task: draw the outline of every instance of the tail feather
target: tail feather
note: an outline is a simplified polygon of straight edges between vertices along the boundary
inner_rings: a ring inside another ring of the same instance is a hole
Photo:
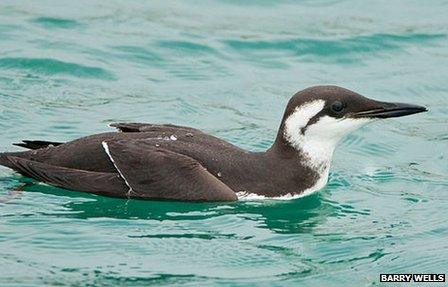
[[[37,162],[22,158],[11,156],[7,156],[7,158],[13,166],[12,168],[23,175],[27,176],[46,183],[52,185],[68,189],[115,197],[126,197],[128,188],[125,183],[121,178],[118,173],[96,172],[86,171],[67,168],[54,166],[43,163]]]
[[[11,162],[10,161],[8,157],[10,155],[12,155],[12,153],[0,153],[0,165],[10,168],[13,168],[14,164]]]
[[[16,169],[13,167],[15,167],[14,163],[10,160],[10,157],[15,157],[27,159],[31,159],[33,156],[34,151],[21,151],[19,152],[8,152],[0,153],[0,165],[5,166],[12,169]]]

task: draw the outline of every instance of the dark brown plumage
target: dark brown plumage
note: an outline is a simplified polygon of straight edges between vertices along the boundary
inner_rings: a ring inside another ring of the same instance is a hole
[[[0,153],[0,164],[11,168],[24,175],[49,184],[65,188],[114,197],[195,201],[237,201],[237,192],[242,191],[270,197],[288,195],[298,195],[311,188],[322,179],[321,169],[313,167],[303,150],[291,144],[285,136],[285,121],[301,107],[313,101],[325,101],[324,105],[295,132],[305,137],[308,127],[318,122],[323,117],[338,119],[375,117],[380,118],[400,116],[426,111],[423,107],[374,101],[348,90],[333,86],[320,86],[307,89],[298,93],[289,101],[276,139],[271,148],[264,152],[249,152],[213,136],[204,133],[196,129],[181,126],[137,123],[117,123],[110,125],[120,131],[92,135],[65,143],[27,140],[15,145],[31,149],[23,152]]]

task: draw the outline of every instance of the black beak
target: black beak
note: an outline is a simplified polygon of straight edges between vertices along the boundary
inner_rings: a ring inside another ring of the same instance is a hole
[[[426,107],[416,105],[401,103],[397,103],[377,102],[373,108],[359,112],[354,113],[352,117],[361,118],[385,118],[400,117],[409,115],[429,111]]]

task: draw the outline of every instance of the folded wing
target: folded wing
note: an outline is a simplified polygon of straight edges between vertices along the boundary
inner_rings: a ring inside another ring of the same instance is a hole
[[[131,197],[175,200],[198,201],[236,201],[237,197],[234,191],[207,171],[199,162],[192,158],[178,153],[154,146],[154,142],[149,140],[136,140],[134,141],[107,141],[102,143],[105,149],[118,171],[129,187]]]

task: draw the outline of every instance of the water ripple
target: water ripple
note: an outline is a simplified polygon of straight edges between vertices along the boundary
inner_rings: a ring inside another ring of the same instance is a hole
[[[14,69],[26,71],[38,74],[51,75],[65,74],[81,78],[95,78],[107,80],[112,80],[115,78],[113,74],[102,68],[87,66],[76,63],[66,62],[49,58],[9,58],[0,58],[0,68],[7,69]]]
[[[278,54],[281,52],[287,52],[291,55],[304,56],[311,56],[333,61],[352,62],[360,60],[361,58],[353,57],[361,54],[370,57],[382,51],[387,51],[400,49],[408,45],[428,45],[446,39],[445,34],[407,34],[403,35],[383,34],[372,34],[374,35],[358,36],[340,39],[330,39],[326,40],[305,38],[265,40],[224,40],[222,43],[240,53],[263,52],[272,52]]]
[[[42,26],[46,28],[64,28],[66,29],[81,26],[77,21],[69,19],[50,17],[39,17],[31,21]]]
[[[448,203],[447,127],[448,103],[446,79],[448,59],[446,1],[365,1],[346,0],[299,1],[236,1],[222,0],[205,2],[171,1],[81,1],[43,1],[26,5],[20,1],[0,1],[0,150],[20,150],[10,143],[27,138],[60,141],[70,140],[80,136],[107,131],[106,124],[113,121],[172,123],[193,126],[228,140],[241,147],[258,151],[268,148],[275,137],[284,106],[294,92],[311,85],[331,83],[343,86],[380,100],[408,102],[428,106],[431,112],[410,117],[382,121],[354,132],[342,140],[335,153],[328,185],[316,194],[290,201],[263,200],[232,203],[188,203],[113,199],[38,184],[0,166],[0,286],[50,286],[54,285],[123,286],[171,285],[202,286],[377,286],[379,273],[442,273],[446,271],[448,254],[446,210]]]

